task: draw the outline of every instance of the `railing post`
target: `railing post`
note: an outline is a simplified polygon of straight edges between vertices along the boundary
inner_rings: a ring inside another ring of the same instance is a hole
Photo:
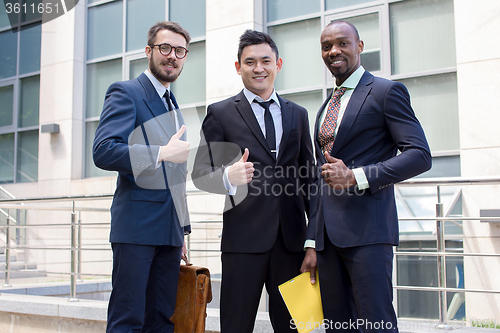
[[[10,222],[10,210],[7,210],[6,228],[5,231],[6,238],[5,245],[6,243],[5,258],[5,282],[4,287],[11,287],[10,282],[10,226],[9,228]]]
[[[438,278],[438,288],[446,288],[446,271],[445,254],[444,256],[445,248],[444,225],[444,221],[437,219],[436,222],[437,250],[438,254],[437,258]],[[447,296],[446,291],[440,291],[438,292],[439,296],[439,321],[438,328],[444,329],[448,329],[452,328],[447,324]],[[436,205],[436,218],[443,217],[444,211],[443,204],[441,203],[440,186],[437,186],[437,199],[438,203]]]
[[[79,300],[76,297],[76,261],[77,257],[76,244],[77,237],[76,220],[75,205],[75,201],[73,201],[73,206],[71,214],[71,278],[70,295],[69,302],[75,302]]]
[[[78,243],[77,247],[78,247],[77,257],[78,261],[77,268],[77,282],[82,282],[81,275],[82,255],[81,247],[82,243],[82,239],[81,220],[81,211],[79,212],[78,225]]]

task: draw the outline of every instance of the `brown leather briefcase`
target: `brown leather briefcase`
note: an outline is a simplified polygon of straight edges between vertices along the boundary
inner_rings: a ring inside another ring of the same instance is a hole
[[[206,311],[207,303],[211,303],[212,297],[210,274],[208,268],[196,266],[189,264],[180,266],[179,276],[176,300],[176,305],[174,313],[170,319],[175,324],[174,333],[205,333]]]

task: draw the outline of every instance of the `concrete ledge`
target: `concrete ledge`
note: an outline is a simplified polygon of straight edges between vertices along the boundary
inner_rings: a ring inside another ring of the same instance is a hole
[[[85,300],[81,300],[77,302],[69,302],[67,298],[50,297],[44,296],[20,295],[4,293],[0,295],[0,332],[14,332],[18,333],[39,332],[78,333],[86,333],[105,332],[106,326],[107,302],[103,301]]]
[[[69,282],[49,282],[51,283],[35,284],[31,284],[8,287],[0,287],[0,293],[16,294],[23,295],[49,296],[64,297],[69,297],[70,293],[70,287]],[[79,282],[76,284],[77,298],[82,299],[96,299],[102,301],[107,301],[112,288],[111,281],[110,279],[102,279],[98,280],[94,280]]]
[[[78,333],[87,333],[104,332],[106,327],[107,308],[108,302],[106,301],[81,299],[76,302],[69,302],[68,298],[2,293],[0,297],[0,332],[14,332],[18,333],[39,332]],[[433,320],[401,319],[398,321],[400,333],[440,333],[449,331],[437,328],[437,322]],[[457,333],[499,333],[499,329],[479,328],[464,326],[465,322],[456,322],[450,322],[450,329]],[[207,312],[206,333],[215,333],[220,332],[220,318],[219,309],[208,308]],[[254,333],[273,333],[267,312],[259,312],[256,320]],[[325,332],[321,328],[313,331],[313,333]]]
[[[27,295],[19,295],[2,293],[0,296],[0,312],[56,317],[97,321],[101,321],[105,322],[107,317],[107,302],[103,301],[89,300],[80,300],[76,302],[71,302],[66,298],[50,297]]]

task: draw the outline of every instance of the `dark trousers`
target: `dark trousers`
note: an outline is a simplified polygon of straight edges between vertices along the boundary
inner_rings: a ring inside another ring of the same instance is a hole
[[[396,315],[392,304],[393,296],[392,277],[393,255],[393,245],[378,244],[346,248],[338,248],[326,238],[324,251],[317,251],[319,280],[325,321],[327,320],[327,332],[341,331],[346,332],[398,332]]]
[[[271,250],[263,254],[237,253],[222,252],[222,275],[220,309],[221,333],[252,333],[264,284],[269,295],[269,316],[275,333],[283,333],[298,332],[291,328],[291,318],[277,287],[283,283],[300,274],[300,268],[304,255],[303,251],[299,253],[289,252],[286,248],[280,231],[276,243]]]
[[[169,246],[148,246],[118,243],[112,243],[113,257],[112,290],[108,308],[107,333],[147,332],[162,333],[173,333],[174,325],[169,319],[174,312],[175,306],[178,277],[182,248]]]

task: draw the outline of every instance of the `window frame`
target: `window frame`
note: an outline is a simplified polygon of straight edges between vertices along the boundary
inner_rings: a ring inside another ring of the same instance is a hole
[[[89,175],[89,170],[87,170],[86,141],[87,143],[87,124],[99,121],[100,116],[87,117],[87,95],[88,65],[99,63],[105,61],[122,59],[122,69],[121,74],[122,80],[130,80],[130,65],[131,61],[147,58],[144,52],[146,41],[144,41],[144,48],[130,51],[126,51],[127,43],[127,18],[128,0],[101,0],[86,4],[85,29],[84,66],[84,82],[82,134],[83,138],[82,143],[82,171],[81,178],[86,178],[111,176],[115,173],[102,170],[99,175],[95,176]],[[88,9],[118,1],[123,1],[122,19],[122,48],[121,53],[105,56],[88,60],[87,56],[88,38],[87,34],[88,30]],[[179,104],[180,108],[199,107],[205,107],[206,101],[198,103]],[[170,0],[165,0],[165,14],[164,19],[167,20],[170,18]],[[191,39],[190,45],[197,42],[206,41],[206,32],[205,35],[197,37]]]
[[[12,125],[0,126],[0,135],[13,134],[14,136],[13,169],[12,182],[0,182],[0,184],[25,183],[26,181],[20,181],[18,175],[20,166],[18,162],[19,158],[19,146],[20,142],[19,137],[22,133],[33,131],[38,131],[38,143],[39,141],[40,116],[38,114],[37,125],[20,127],[19,118],[21,114],[21,83],[23,79],[29,78],[37,76],[40,77],[40,67],[38,70],[20,74],[21,58],[20,52],[21,50],[21,34],[24,28],[30,25],[42,24],[42,17],[37,18],[25,21],[21,21],[21,10],[18,15],[18,22],[14,25],[10,25],[10,20],[8,26],[0,28],[0,33],[8,32],[13,34],[12,30],[15,30],[17,42],[15,51],[16,61],[15,75],[0,79],[0,87],[13,86],[12,117]],[[38,155],[37,164],[37,177],[34,182],[38,181]],[[40,81],[38,81],[38,88],[40,92]],[[37,111],[40,111],[39,106]],[[39,153],[39,146],[37,150]],[[40,37],[41,40],[41,32]]]

